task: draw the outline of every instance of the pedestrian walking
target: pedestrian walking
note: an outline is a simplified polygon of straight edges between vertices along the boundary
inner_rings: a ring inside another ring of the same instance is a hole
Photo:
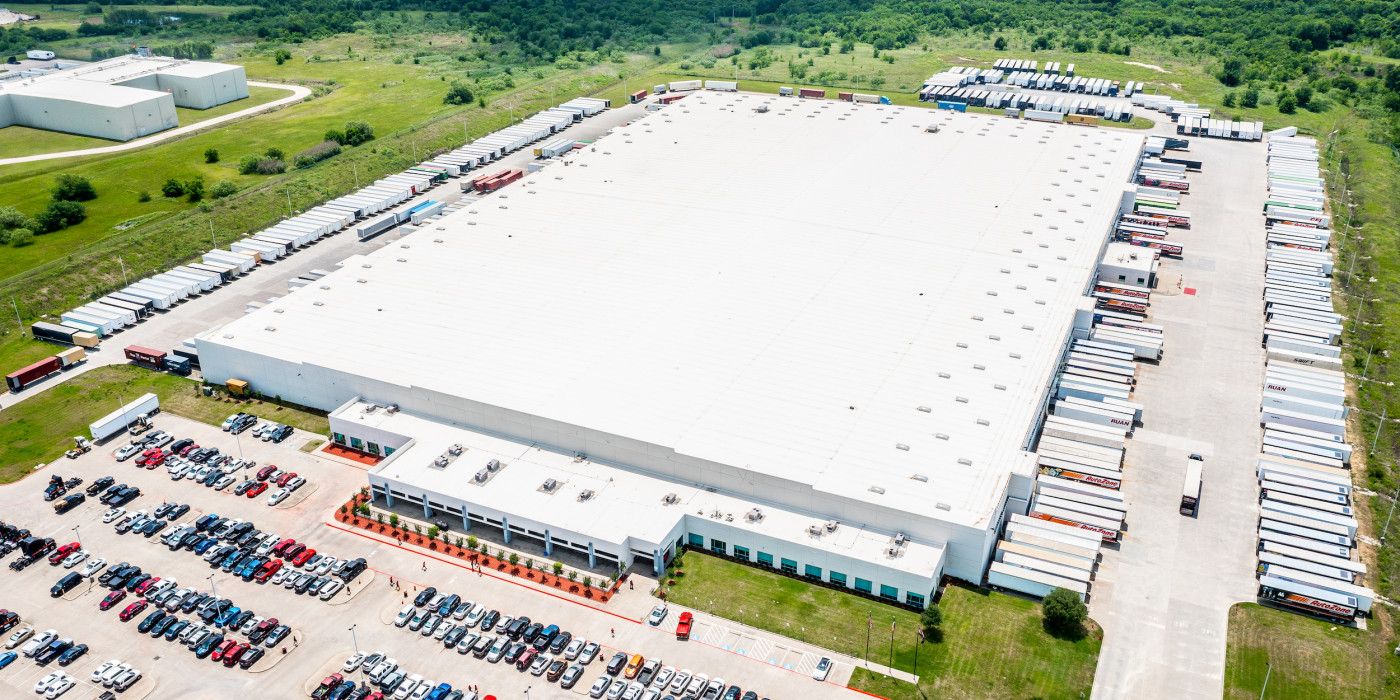
[[[284,656],[287,652],[287,649],[284,645],[281,650],[281,652]]]
[[[425,560],[422,564],[422,570],[425,571],[427,570],[426,564]]]
[[[403,594],[403,599],[406,600],[407,600],[408,596],[408,594],[409,593],[405,592]]]
[[[633,582],[629,580],[629,590],[634,590]]]
[[[611,628],[610,629],[610,635],[615,638],[615,629]]]

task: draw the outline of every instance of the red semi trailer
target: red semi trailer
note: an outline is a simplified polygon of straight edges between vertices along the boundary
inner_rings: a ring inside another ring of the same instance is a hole
[[[124,348],[124,354],[126,358],[138,364],[143,365],[156,370],[163,370],[165,366],[164,361],[167,353],[139,346],[133,345]]]
[[[40,361],[8,375],[7,380],[7,385],[12,392],[18,392],[26,386],[61,369],[62,365],[57,356]]]

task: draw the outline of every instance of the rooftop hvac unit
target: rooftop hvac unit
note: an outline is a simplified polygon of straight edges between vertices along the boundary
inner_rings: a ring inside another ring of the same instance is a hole
[[[668,505],[677,503],[679,499],[678,495],[674,493],[668,493],[662,499],[663,503]]]
[[[363,413],[367,414],[371,414],[375,412],[379,407],[375,404],[370,404],[363,409]]]
[[[448,451],[450,455],[454,456],[458,456],[462,453],[463,449],[462,444],[453,444]],[[397,410],[397,406],[391,406],[390,409],[393,410]]]
[[[827,520],[825,526],[826,532],[830,533],[835,531],[839,525],[839,521],[833,520]]]
[[[891,558],[895,558],[898,556],[899,550],[897,546],[891,546],[885,552],[887,556]]]
[[[386,407],[386,412],[390,414],[397,413],[400,409],[397,404],[391,404]]]
[[[436,458],[434,462],[434,466],[441,468],[445,468],[448,464],[449,460],[445,455],[443,455]]]
[[[822,534],[822,528],[818,525],[812,524],[807,529],[808,534],[815,537],[820,537]]]
[[[903,533],[897,533],[895,540],[895,547],[903,546],[907,539],[906,535]]]
[[[557,487],[558,483],[555,479],[549,478],[544,481],[542,487],[547,492],[551,492]]]
[[[489,477],[489,472],[485,470],[481,470],[476,473],[474,478],[476,482],[481,483],[486,481]]]
[[[750,522],[757,522],[762,520],[763,514],[760,508],[754,507],[746,515],[746,519]]]
[[[578,498],[579,501],[585,501],[589,499],[595,495],[594,491],[590,489],[587,489],[580,492]]]
[[[493,458],[488,461],[487,465],[487,469],[493,472],[498,470],[502,466],[497,458]]]

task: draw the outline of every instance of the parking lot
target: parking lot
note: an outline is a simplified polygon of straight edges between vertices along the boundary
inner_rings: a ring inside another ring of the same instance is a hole
[[[38,631],[53,629],[91,647],[67,672],[81,681],[64,698],[97,698],[103,689],[87,681],[93,668],[116,657],[143,671],[143,678],[120,697],[230,697],[250,691],[268,697],[302,697],[358,648],[367,652],[383,650],[409,673],[503,697],[530,688],[531,698],[584,697],[610,656],[619,651],[662,659],[666,665],[718,677],[769,698],[856,696],[835,682],[817,683],[810,678],[819,650],[698,620],[692,642],[675,639],[676,613],[654,628],[638,618],[641,599],[603,607],[471,571],[466,564],[439,560],[428,552],[328,525],[332,513],[364,483],[363,467],[297,450],[307,436],[296,436],[280,444],[233,437],[213,427],[163,413],[154,417],[155,428],[234,455],[255,461],[258,468],[272,464],[307,478],[301,501],[266,506],[268,491],[251,500],[186,480],[172,481],[163,465],[152,470],[115,460],[111,453],[127,441],[119,438],[74,460],[61,460],[22,481],[0,487],[0,510],[4,520],[62,545],[79,540],[92,557],[140,565],[145,572],[233,600],[234,605],[291,626],[285,660],[278,645],[248,671],[199,658],[182,646],[135,630],[146,611],[126,622],[117,620],[121,608],[140,597],[133,594],[109,611],[97,610],[108,589],[88,582],[55,601],[48,589],[68,571],[41,560],[22,570],[0,569],[7,586],[3,606],[18,613]],[[603,649],[571,692],[505,663],[493,663],[444,648],[442,642],[392,625],[394,614],[427,585],[477,601],[505,615],[526,616],[599,643]],[[340,558],[366,557],[371,568],[350,589],[327,602],[268,583],[247,582],[212,566],[191,551],[172,552],[158,541],[168,530],[211,513],[253,522],[255,527]],[[134,533],[120,534],[101,518],[107,509],[94,498],[59,516],[41,496],[51,474],[85,479],[77,493],[104,475],[140,488],[142,495],[125,506],[128,511],[152,510],[166,502],[188,504],[191,509],[149,540]],[[0,696],[32,691],[34,682],[50,671],[23,657],[0,672]],[[830,678],[844,682],[851,670],[844,666]],[[20,554],[14,551],[2,559],[7,564]]]

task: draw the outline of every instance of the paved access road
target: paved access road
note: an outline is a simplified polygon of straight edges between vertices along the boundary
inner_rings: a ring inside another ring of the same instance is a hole
[[[311,94],[310,90],[301,86],[276,83],[268,83],[249,81],[247,85],[290,91],[292,94],[282,98],[218,117],[171,129],[138,139],[111,146],[0,159],[0,165],[5,165],[119,152],[141,148],[239,119],[279,108],[285,105],[299,102],[305,97]]]
[[[1184,157],[1203,161],[1203,172],[1189,174],[1192,193],[1182,198],[1182,209],[1192,213],[1191,230],[1173,229],[1169,239],[1185,245],[1185,258],[1163,262],[1164,279],[1152,297],[1150,322],[1165,326],[1165,353],[1159,365],[1140,364],[1134,400],[1145,405],[1143,423],[1127,446],[1123,491],[1128,501],[1128,528],[1118,550],[1106,550],[1091,592],[1090,615],[1106,629],[1094,686],[1093,698],[1219,698],[1223,692],[1228,612],[1233,603],[1254,599],[1255,528],[1258,510],[1252,457],[1257,454],[1259,389],[1265,361],[1261,350],[1264,265],[1263,205],[1266,189],[1263,143],[1192,138]],[[1198,518],[1183,517],[1178,510],[1186,462],[1191,452],[1205,456],[1203,492]],[[1173,124],[1165,122],[1153,131],[1166,134]]]

